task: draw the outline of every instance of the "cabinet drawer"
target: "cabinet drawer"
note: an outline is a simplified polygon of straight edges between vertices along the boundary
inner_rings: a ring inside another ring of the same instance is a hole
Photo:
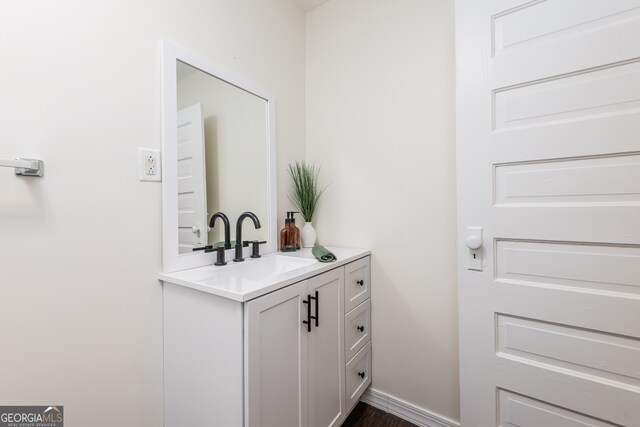
[[[345,266],[345,313],[349,312],[370,297],[370,257],[366,257],[353,262]]]
[[[355,405],[366,388],[371,382],[370,373],[371,375],[371,342],[369,341],[346,366],[346,398],[347,402],[346,406],[347,412]]]
[[[357,354],[357,353],[370,339],[370,327],[371,317],[370,313],[371,303],[369,298],[347,314],[345,317],[346,359],[347,361]]]

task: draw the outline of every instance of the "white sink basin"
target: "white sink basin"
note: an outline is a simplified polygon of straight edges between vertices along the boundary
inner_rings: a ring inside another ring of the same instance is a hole
[[[247,258],[241,263],[231,264],[218,270],[217,273],[222,276],[227,276],[243,280],[258,281],[267,280],[298,269],[317,263],[315,259],[302,258],[282,255],[268,255],[257,259]]]

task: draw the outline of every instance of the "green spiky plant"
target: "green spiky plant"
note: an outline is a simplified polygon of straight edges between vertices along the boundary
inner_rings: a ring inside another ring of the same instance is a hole
[[[319,167],[302,162],[297,161],[293,164],[289,164],[289,173],[293,180],[293,192],[288,196],[293,205],[296,207],[303,217],[305,222],[311,222],[314,216],[320,197],[327,188],[319,189],[318,185]]]

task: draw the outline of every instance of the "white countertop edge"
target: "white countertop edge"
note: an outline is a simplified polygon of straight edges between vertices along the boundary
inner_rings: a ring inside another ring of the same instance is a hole
[[[340,258],[334,262],[326,263],[317,262],[319,263],[300,269],[305,271],[301,273],[296,270],[286,273],[274,279],[268,284],[255,290],[243,293],[239,293],[195,281],[183,279],[180,276],[181,271],[166,273],[159,273],[157,278],[161,281],[186,287],[206,293],[219,296],[240,302],[246,302],[290,285],[307,279],[347,264],[351,262],[370,255],[372,253],[368,250],[351,248],[326,247],[333,252]],[[301,251],[284,253],[280,252],[275,254],[279,255],[306,258],[314,258],[310,249],[302,249]],[[348,255],[340,257],[338,256],[345,254],[346,251]],[[200,268],[206,268],[210,266],[199,267]]]

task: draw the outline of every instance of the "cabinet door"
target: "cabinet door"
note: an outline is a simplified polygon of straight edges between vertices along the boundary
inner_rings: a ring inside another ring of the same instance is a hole
[[[317,296],[317,300],[312,300],[312,314],[318,318],[313,320],[311,331],[308,335],[308,368],[309,376],[308,389],[309,411],[309,427],[338,427],[345,418],[344,373],[345,364],[344,352],[344,268],[338,268],[308,280],[308,294],[313,297]]]
[[[302,322],[307,316],[307,304],[301,302],[307,298],[307,282],[301,282],[248,302],[245,307],[245,427],[304,427],[308,426],[307,393],[307,344],[308,332]]]

